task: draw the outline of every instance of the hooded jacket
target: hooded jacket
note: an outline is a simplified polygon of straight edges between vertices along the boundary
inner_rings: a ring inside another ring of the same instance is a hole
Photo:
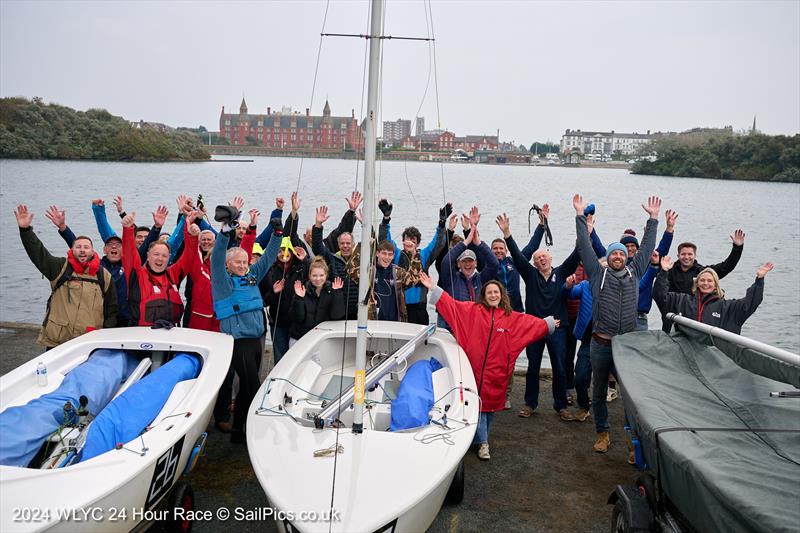
[[[507,316],[501,308],[488,309],[479,303],[456,301],[440,288],[436,287],[431,290],[431,301],[450,326],[458,344],[463,348],[469,361],[477,383],[482,412],[496,412],[504,409],[508,383],[512,376],[516,360],[526,346],[543,338],[555,330],[555,324],[553,318],[542,319],[513,311]]]

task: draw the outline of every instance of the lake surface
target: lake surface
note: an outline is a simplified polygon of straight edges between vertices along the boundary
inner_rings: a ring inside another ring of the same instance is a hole
[[[721,261],[730,253],[730,236],[737,227],[746,231],[744,254],[735,271],[721,281],[729,298],[743,297],[761,263],[771,260],[777,266],[766,278],[764,302],[743,328],[743,334],[797,352],[800,348],[800,185],[630,175],[627,170],[405,162],[386,162],[379,165],[377,190],[394,204],[392,227],[397,236],[406,225],[417,225],[423,233],[423,245],[432,236],[438,220],[438,210],[447,198],[463,213],[476,204],[482,209],[481,238],[488,242],[501,235],[493,219],[501,211],[510,215],[512,232],[519,243],[528,239],[528,212],[532,204],[550,203],[554,262],[561,262],[574,247],[575,231],[571,198],[576,191],[597,205],[597,231],[606,244],[619,238],[625,228],[634,228],[640,237],[647,216],[640,206],[650,194],[663,198],[659,237],[664,228],[663,213],[668,207],[680,212],[671,257],[679,242],[690,241],[698,244],[698,260],[705,265]],[[336,224],[346,208],[344,199],[363,179],[363,165],[354,161],[311,159],[301,159],[256,157],[253,163],[221,162],[189,163],[116,163],[0,160],[0,212],[5,222],[0,229],[0,321],[41,323],[50,286],[28,259],[21,245],[12,211],[18,203],[26,203],[35,214],[34,229],[53,255],[66,255],[66,246],[43,212],[52,203],[67,211],[67,223],[75,233],[98,237],[91,211],[92,198],[105,199],[112,227],[122,229],[110,199],[122,194],[126,211],[137,213],[137,224],[150,225],[156,205],[164,202],[170,209],[170,221],[174,221],[176,195],[202,193],[209,207],[241,194],[246,200],[245,208],[258,207],[264,224],[277,196],[288,198],[298,184],[302,201],[300,228],[313,224],[314,209],[324,203],[332,209],[329,224]],[[659,327],[660,319],[655,311],[650,314],[651,327]]]

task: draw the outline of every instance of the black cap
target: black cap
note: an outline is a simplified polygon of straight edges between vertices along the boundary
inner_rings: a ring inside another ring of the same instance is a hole
[[[108,244],[110,241],[115,240],[121,243],[122,243],[122,239],[118,236],[116,235],[112,235],[105,239],[104,244]]]
[[[215,209],[215,213],[214,217],[215,221],[228,224],[239,217],[239,210],[233,206],[225,205],[218,205]]]

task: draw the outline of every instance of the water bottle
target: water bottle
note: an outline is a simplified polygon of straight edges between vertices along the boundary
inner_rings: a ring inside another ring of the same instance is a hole
[[[36,369],[37,383],[38,386],[42,387],[46,386],[48,382],[47,369],[46,365],[42,362],[39,362]]]

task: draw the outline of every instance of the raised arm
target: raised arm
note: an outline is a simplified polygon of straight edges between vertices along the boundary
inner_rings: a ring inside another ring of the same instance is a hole
[[[682,303],[688,302],[693,296],[674,292],[669,292],[669,287],[668,274],[673,266],[673,262],[669,256],[663,256],[660,261],[661,269],[656,277],[652,292],[653,299],[663,314],[680,311]],[[697,317],[688,317],[694,319]]]
[[[45,212],[45,216],[55,225],[58,230],[59,236],[66,242],[67,246],[71,248],[76,238],[76,237],[65,221],[65,210],[60,210],[55,205],[51,205]]]
[[[34,215],[28,209],[26,205],[20,204],[14,212],[19,229],[21,241],[28,256],[36,268],[49,280],[54,280],[63,266],[66,259],[54,257],[50,253],[41,242],[31,226]]]
[[[142,263],[139,251],[136,249],[135,236],[135,219],[136,213],[133,212],[126,215],[122,220],[123,231],[122,238],[122,244],[123,248],[122,255],[122,262],[126,283],[130,284],[130,276],[133,271],[140,271]]]
[[[504,213],[496,217],[496,222],[502,233],[513,262],[520,275],[527,283],[535,277],[536,271],[526,258],[523,252],[520,251],[516,242],[511,234],[510,227],[510,220],[506,213]]]
[[[98,231],[103,242],[105,242],[108,238],[117,236],[117,235],[108,222],[104,201],[101,199],[96,199],[92,201],[92,211]]]
[[[577,248],[580,259],[583,263],[587,276],[591,279],[601,274],[602,268],[597,261],[597,257],[590,241],[589,231],[587,225],[586,215],[583,214],[587,204],[581,195],[577,194],[573,198],[573,204],[576,214],[576,224]]]
[[[717,274],[719,278],[723,278],[733,271],[740,259],[743,251],[743,246],[745,237],[745,233],[741,229],[737,229],[734,234],[730,236],[732,242],[732,246],[730,254],[723,262],[710,266]]]

